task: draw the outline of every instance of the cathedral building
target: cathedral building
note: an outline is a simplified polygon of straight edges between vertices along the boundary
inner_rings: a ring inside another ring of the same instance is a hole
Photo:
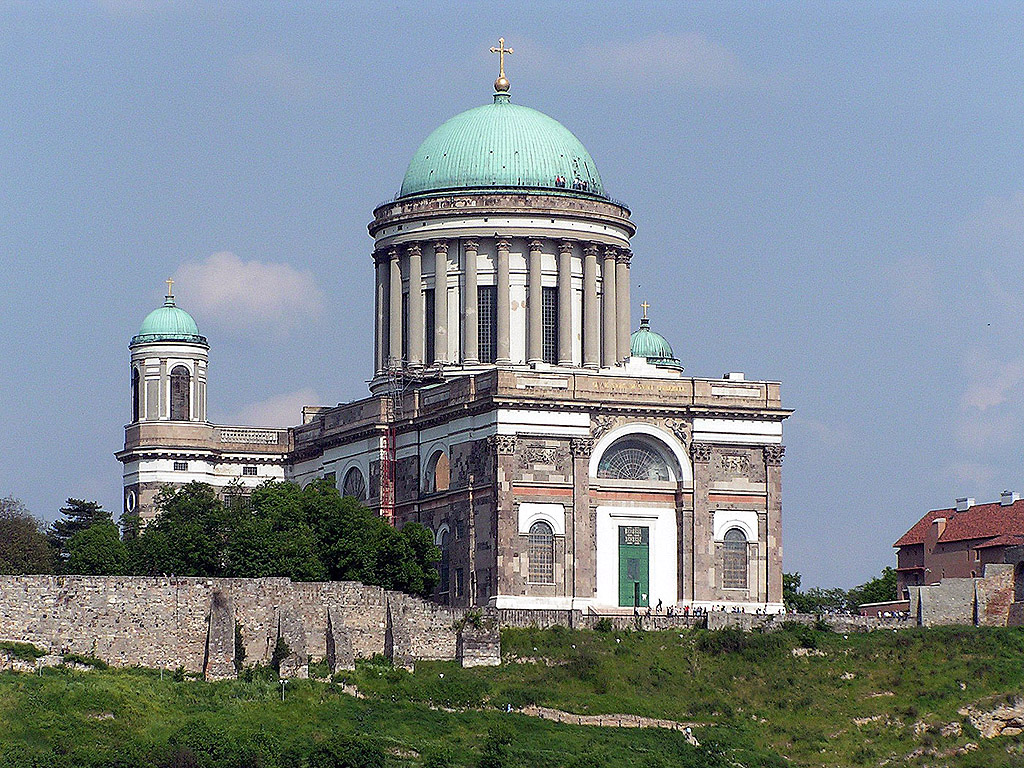
[[[442,554],[437,600],[456,606],[619,612],[656,606],[781,611],[782,605],[781,484],[783,409],[779,384],[732,373],[718,379],[686,376],[669,343],[651,328],[645,305],[638,329],[632,330],[630,210],[607,195],[593,158],[566,127],[538,111],[513,103],[502,65],[492,101],[449,119],[426,138],[412,158],[397,197],[372,212],[375,336],[369,397],[333,407],[306,407],[298,426],[258,428],[215,425],[206,421],[208,342],[169,291],[164,305],[149,315],[131,342],[131,416],[123,449],[125,511],[151,520],[159,488],[197,480],[237,491],[273,479],[305,483],[325,477],[399,526],[415,521],[431,529]]]

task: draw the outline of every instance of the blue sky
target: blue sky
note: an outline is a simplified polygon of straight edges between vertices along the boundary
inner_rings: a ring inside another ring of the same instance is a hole
[[[516,51],[507,64],[514,99],[559,119],[588,146],[610,194],[630,204],[636,224],[633,305],[650,301],[653,326],[669,338],[689,374],[707,377],[741,369],[749,377],[781,380],[787,407],[784,519],[785,569],[802,572],[806,584],[852,586],[893,562],[891,544],[924,512],[966,494],[993,501],[1004,488],[1023,491],[1024,355],[1021,338],[1024,165],[1021,161],[1024,5],[916,3],[703,3],[474,4],[210,3],[110,0],[98,3],[0,3],[0,317],[0,495],[14,494],[38,515],[51,519],[67,496],[87,497],[120,508],[120,447],[129,406],[126,344],[173,274],[179,299],[211,341],[210,417],[218,422],[297,422],[301,404],[330,404],[363,396],[372,358],[371,242],[365,230],[374,205],[394,194],[416,145],[450,115],[488,101],[497,65],[488,49],[501,35]]]

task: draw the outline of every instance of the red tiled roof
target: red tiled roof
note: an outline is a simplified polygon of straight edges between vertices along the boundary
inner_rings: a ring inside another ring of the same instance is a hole
[[[930,511],[925,515],[892,546],[899,547],[924,543],[926,534],[934,519],[942,517],[946,518],[946,527],[939,539],[940,542],[947,542],[1007,536],[1024,536],[1024,498],[1004,507],[998,502],[975,505],[964,511],[957,511],[953,508],[934,510]]]
[[[1024,544],[1024,535],[1020,534],[1010,534],[1006,535],[1001,535],[980,544],[976,545],[975,549],[1003,546],[1012,546]]]

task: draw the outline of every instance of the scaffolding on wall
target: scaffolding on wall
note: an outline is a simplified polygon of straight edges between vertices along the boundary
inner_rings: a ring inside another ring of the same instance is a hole
[[[439,370],[411,368],[404,359],[392,359],[384,371],[388,383],[383,396],[385,429],[380,461],[380,515],[390,523],[394,524],[397,456],[397,428],[399,423],[405,419],[404,403],[406,394],[409,390],[427,383],[432,383],[443,379]]]

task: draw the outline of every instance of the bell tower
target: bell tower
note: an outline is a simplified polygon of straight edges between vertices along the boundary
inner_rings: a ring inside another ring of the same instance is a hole
[[[206,338],[200,335],[194,319],[185,311],[176,306],[172,290],[173,280],[169,279],[164,304],[149,314],[129,345],[131,356],[130,367],[131,423],[164,421],[181,422],[207,422],[206,385],[209,345]]]

